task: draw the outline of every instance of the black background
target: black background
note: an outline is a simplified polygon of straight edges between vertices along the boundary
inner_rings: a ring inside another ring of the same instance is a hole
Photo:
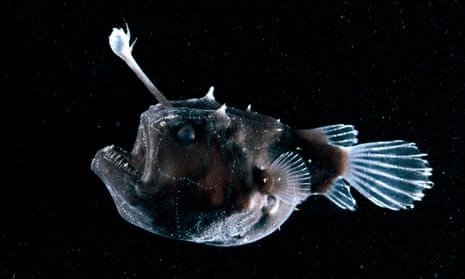
[[[251,2],[209,3],[198,1],[126,1],[107,3],[100,1],[6,1],[7,18],[2,28],[3,70],[2,108],[6,159],[2,173],[5,178],[1,188],[0,278],[85,278],[100,271],[119,274],[116,278],[223,277],[351,278],[463,278],[464,250],[464,198],[465,38],[464,4],[460,1],[416,1],[377,3],[382,1],[337,1],[331,5],[313,1],[304,6],[291,3]],[[139,37],[133,54],[170,100],[203,96],[211,85],[215,85],[217,100],[242,109],[250,103],[255,111],[273,116],[294,127],[308,128],[337,123],[353,124],[360,130],[360,142],[403,138],[417,143],[423,152],[429,153],[435,185],[413,211],[393,212],[376,207],[355,193],[360,208],[354,213],[341,211],[324,199],[311,198],[273,235],[254,244],[235,248],[217,248],[166,239],[134,227],[120,218],[104,185],[88,168],[97,149],[112,143],[130,148],[135,138],[139,116],[154,100],[123,62],[111,53],[107,40],[112,28],[128,22],[134,36]]]

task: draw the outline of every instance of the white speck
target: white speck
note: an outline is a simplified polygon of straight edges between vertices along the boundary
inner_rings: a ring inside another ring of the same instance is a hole
[[[205,96],[205,98],[211,100],[215,100],[214,93],[214,88],[212,85],[209,89],[209,90]]]
[[[226,111],[227,107],[226,104],[223,104],[223,105],[215,111],[218,113],[220,113],[226,115]]]

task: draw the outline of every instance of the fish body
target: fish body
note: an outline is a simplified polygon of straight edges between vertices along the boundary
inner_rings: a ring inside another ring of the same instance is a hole
[[[213,87],[203,98],[175,101],[161,100],[142,114],[135,143],[131,153],[110,145],[97,152],[90,166],[107,187],[121,216],[129,222],[148,231],[171,238],[217,246],[238,246],[259,240],[275,231],[289,218],[298,205],[313,195],[322,195],[342,209],[355,210],[356,202],[350,193],[353,188],[378,206],[394,210],[412,208],[415,201],[421,200],[424,190],[432,187],[429,177],[432,171],[415,144],[402,141],[392,141],[357,144],[357,132],[352,125],[337,124],[311,129],[295,129],[274,118],[248,110],[241,110],[218,103],[213,96]],[[114,52],[126,61],[151,91],[157,89],[143,78],[145,74],[137,72],[139,68],[131,56],[132,46],[129,46],[129,33],[116,28],[110,37],[110,44]]]

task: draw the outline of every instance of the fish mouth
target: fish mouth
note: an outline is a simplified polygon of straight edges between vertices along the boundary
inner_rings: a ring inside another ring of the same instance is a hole
[[[91,166],[92,171],[101,179],[110,193],[118,207],[121,207],[123,204],[132,205],[136,203],[140,197],[137,190],[140,184],[142,174],[132,162],[131,155],[123,149],[114,145],[111,145],[99,150],[92,161]]]
[[[102,158],[114,166],[114,167],[119,169],[127,174],[137,177],[141,177],[141,174],[131,162],[130,155],[127,151],[120,147],[113,145],[111,145],[106,147],[101,150]]]
[[[91,169],[102,178],[104,176],[114,181],[118,177],[125,177],[133,181],[138,181],[141,177],[140,165],[142,165],[137,161],[144,161],[142,160],[135,161],[132,158],[131,154],[122,148],[114,145],[110,145],[99,150],[92,161],[91,165]]]
[[[141,195],[137,190],[140,183],[141,172],[137,168],[132,155],[123,149],[114,145],[110,145],[98,151],[91,163],[91,168],[104,183],[107,189],[112,197],[118,211],[122,218],[135,225],[149,231],[156,232],[152,225],[152,220],[145,210],[144,202],[146,202],[145,195]],[[143,155],[140,159],[141,165],[145,162]]]

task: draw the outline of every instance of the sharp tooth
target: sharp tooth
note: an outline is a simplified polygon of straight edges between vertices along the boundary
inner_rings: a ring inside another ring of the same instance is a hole
[[[113,163],[114,166],[119,168],[133,175],[140,175],[138,171],[132,166],[129,164],[127,156],[128,153],[124,150],[120,148],[113,146],[108,146],[103,149],[104,153],[103,155],[105,159]]]
[[[105,153],[111,151],[112,150],[114,146],[112,145],[105,147],[103,150]]]

